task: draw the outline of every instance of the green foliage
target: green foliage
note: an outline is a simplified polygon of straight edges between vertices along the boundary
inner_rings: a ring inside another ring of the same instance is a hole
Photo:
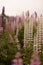
[[[22,47],[23,47],[23,43],[24,35],[24,27],[22,27],[20,28],[18,34],[19,32],[18,37],[18,39],[21,46]]]
[[[23,48],[20,50],[23,58],[23,64],[26,65],[30,64],[30,59],[33,52],[32,46],[30,46],[30,47],[25,49]]]
[[[17,51],[16,43],[15,42],[11,43],[8,42],[8,39],[9,33],[2,33],[4,34],[0,35],[0,65],[7,65],[5,64],[9,65],[11,60],[15,57],[15,54]]]
[[[33,30],[33,38],[34,36],[35,34],[36,36],[37,28],[34,27]]]
[[[43,44],[41,44],[41,52],[39,52],[40,59],[41,61],[41,65],[43,65]]]
[[[21,50],[20,49],[23,59],[23,65],[26,65],[30,63],[30,59],[33,51],[33,48],[32,43],[34,42],[31,42],[30,45],[31,46],[25,49],[22,47]],[[18,38],[21,45],[21,47],[23,43],[24,44],[23,42],[24,38],[24,28],[23,27],[20,29],[19,30]]]
[[[14,31],[10,31],[11,36],[12,34],[13,39],[15,39],[15,31],[13,32]]]
[[[8,42],[8,39],[9,33],[5,33],[1,35],[0,36],[0,65],[10,65],[11,60],[14,58],[15,58],[15,54],[18,50],[16,46],[16,43],[15,42],[11,43]],[[22,63],[26,65],[30,63],[30,59],[32,52],[32,47],[31,47],[25,50],[23,49],[25,48],[20,49],[21,55],[22,53],[23,60],[24,62]]]
[[[41,50],[43,53],[43,44],[41,44]]]
[[[43,65],[43,53],[40,52],[39,54],[41,62],[41,65]]]

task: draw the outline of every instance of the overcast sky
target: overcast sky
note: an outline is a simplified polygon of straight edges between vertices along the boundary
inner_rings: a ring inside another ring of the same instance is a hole
[[[0,15],[1,13],[2,7],[5,6],[5,13],[8,15],[15,15],[13,16],[21,14],[24,10],[24,12],[28,10],[31,12],[29,13],[33,13],[35,11],[39,14],[43,14],[43,0],[0,0]]]

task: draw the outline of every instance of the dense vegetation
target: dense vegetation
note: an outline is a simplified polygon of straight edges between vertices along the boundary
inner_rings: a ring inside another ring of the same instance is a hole
[[[13,33],[11,32],[9,33],[4,33],[0,35],[0,65],[11,65],[11,61],[14,57],[15,59],[15,53],[18,51],[17,46],[17,42],[16,44],[15,39],[14,41],[10,43],[8,39],[10,33],[14,39],[15,33],[14,35],[14,31]],[[32,43],[29,48],[25,49],[24,50],[23,45],[24,33],[24,28],[21,28],[19,31],[18,37],[20,46],[22,47],[20,50],[20,51],[22,55],[23,60],[23,64],[26,65],[30,63],[30,59],[33,51],[33,48]],[[39,53],[41,62],[41,65],[43,65],[43,53]],[[41,48],[43,51],[43,44]]]
[[[11,65],[11,61],[14,57],[15,59],[15,53],[18,51],[16,42],[15,41],[10,43],[8,39],[9,35],[9,33],[4,33],[0,35],[0,65]],[[24,48],[21,48],[20,51],[22,55],[23,61],[24,61],[23,64],[26,65],[30,63],[30,59],[32,52],[32,47],[31,47],[28,49],[24,50]],[[21,38],[21,35],[23,31],[22,28],[20,32],[19,30],[20,35],[19,33],[19,40],[24,40],[22,39],[23,35]],[[14,35],[12,32],[12,37]],[[21,42],[20,41],[20,43],[21,43]]]
[[[8,39],[9,33],[2,33],[4,34],[0,35],[0,65],[7,65],[5,64],[9,65],[9,64],[11,60],[12,59],[13,59],[15,54],[17,50],[16,43],[15,42],[11,43],[9,43]]]

